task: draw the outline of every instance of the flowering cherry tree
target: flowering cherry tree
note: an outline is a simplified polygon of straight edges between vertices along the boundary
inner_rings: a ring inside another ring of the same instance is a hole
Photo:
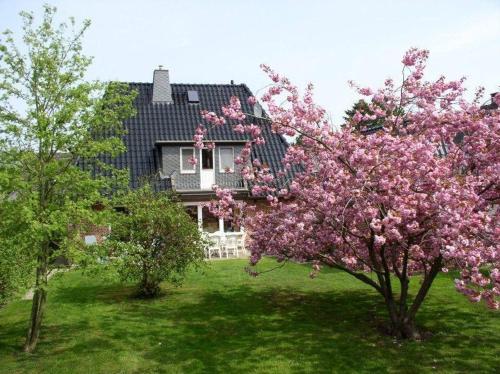
[[[234,131],[248,135],[248,141],[237,160],[241,174],[251,184],[253,195],[265,197],[271,209],[262,209],[236,202],[229,190],[214,186],[218,199],[210,204],[212,212],[225,218],[242,219],[248,230],[252,266],[265,255],[275,256],[280,262],[289,259],[312,262],[314,275],[323,265],[340,269],[374,288],[385,300],[392,334],[400,338],[416,338],[415,317],[438,273],[458,268],[459,275],[455,282],[457,290],[476,303],[483,299],[490,308],[498,308],[500,291],[499,244],[500,235],[498,202],[500,195],[500,110],[481,109],[483,90],[479,89],[472,100],[465,100],[463,80],[449,81],[442,77],[432,81],[423,80],[428,51],[411,49],[404,56],[401,82],[386,80],[382,88],[374,90],[352,84],[367,104],[367,111],[355,112],[339,131],[334,131],[322,108],[313,102],[313,85],[308,86],[302,96],[287,78],[262,65],[272,82],[260,99],[267,106],[267,114],[261,118],[243,112],[240,101],[233,97],[221,113],[203,112],[202,116],[207,124],[199,126],[194,139],[197,147],[212,147],[205,140],[210,129],[217,126],[232,126]],[[270,126],[273,132],[301,139],[289,147],[282,161],[282,170],[274,173],[252,157],[252,149],[265,142],[262,133],[263,126]],[[378,131],[363,131],[363,123],[380,124]],[[416,294],[409,295],[409,281],[419,282]],[[492,99],[500,105],[500,94]],[[256,99],[251,97],[249,103],[254,106]],[[293,181],[286,178],[293,171]]]

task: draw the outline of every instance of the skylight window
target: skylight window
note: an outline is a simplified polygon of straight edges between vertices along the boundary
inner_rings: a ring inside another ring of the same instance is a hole
[[[194,90],[188,90],[187,92],[188,98],[188,102],[191,103],[199,103],[199,96],[198,91]]]

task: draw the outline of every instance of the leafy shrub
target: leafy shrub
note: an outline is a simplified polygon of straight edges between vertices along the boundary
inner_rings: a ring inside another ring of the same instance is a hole
[[[167,281],[177,285],[181,284],[186,271],[191,265],[197,266],[203,262],[205,244],[197,225],[186,212],[182,204],[174,200],[173,196],[165,193],[154,193],[149,186],[129,193],[120,200],[126,212],[117,215],[117,220],[112,225],[112,231],[105,245],[115,259],[119,274],[122,280],[139,281],[139,296],[148,297],[157,296],[160,290],[160,282]]]

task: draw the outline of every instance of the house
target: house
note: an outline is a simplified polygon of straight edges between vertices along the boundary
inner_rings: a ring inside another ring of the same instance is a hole
[[[128,150],[118,157],[106,160],[118,168],[128,168],[130,175],[130,188],[137,188],[147,180],[152,181],[155,189],[176,191],[189,213],[198,223],[199,227],[213,238],[215,243],[212,254],[222,256],[224,251],[234,246],[236,254],[243,246],[244,230],[211,215],[204,205],[215,197],[212,188],[214,184],[234,190],[236,199],[245,200],[256,200],[250,193],[249,187],[238,172],[235,160],[247,140],[247,136],[233,132],[231,126],[216,127],[206,138],[216,144],[213,150],[194,148],[193,136],[197,127],[202,121],[200,110],[206,110],[220,113],[222,106],[227,104],[232,96],[238,96],[245,112],[262,115],[262,109],[258,103],[253,108],[246,101],[253,94],[245,84],[194,84],[171,84],[169,72],[161,67],[153,72],[153,83],[129,83],[130,87],[137,90],[138,94],[135,103],[137,114],[123,124],[128,131],[123,140]],[[283,136],[271,132],[270,128],[264,128],[263,135],[267,144],[255,148],[253,156],[268,166],[274,173],[280,168],[282,159],[288,146]],[[198,163],[194,166],[188,161],[192,157],[196,158]]]
[[[482,109],[490,111],[491,110],[497,110],[499,107],[499,105],[495,102],[494,97],[500,92],[495,92],[490,94],[490,102],[487,104],[482,105],[481,108]]]

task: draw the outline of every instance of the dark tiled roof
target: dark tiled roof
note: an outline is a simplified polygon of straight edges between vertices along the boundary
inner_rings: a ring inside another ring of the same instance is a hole
[[[366,135],[370,135],[375,133],[383,129],[383,126],[381,125],[376,125],[374,126],[370,126],[362,129],[361,132],[362,134]]]
[[[222,84],[171,84],[174,104],[152,103],[153,83],[130,83],[131,88],[138,90],[136,101],[137,115],[124,123],[128,133],[123,139],[128,151],[113,160],[106,160],[118,168],[130,168],[131,187],[135,188],[140,185],[141,179],[149,177],[157,173],[161,166],[160,153],[155,143],[159,141],[192,141],[196,128],[202,121],[200,110],[213,111],[220,114],[222,106],[227,104],[232,96],[238,96],[245,112],[252,112],[252,108],[247,102],[247,98],[253,94],[246,85]],[[266,141],[265,145],[255,147],[253,156],[265,163],[275,172],[281,168],[281,160],[287,148],[287,141],[280,135],[272,133],[266,125],[263,134]],[[246,136],[233,132],[230,126],[225,125],[211,130],[207,139],[227,141],[244,141]],[[198,91],[200,104],[188,103],[187,94],[189,90]],[[159,188],[166,188],[165,182]]]

